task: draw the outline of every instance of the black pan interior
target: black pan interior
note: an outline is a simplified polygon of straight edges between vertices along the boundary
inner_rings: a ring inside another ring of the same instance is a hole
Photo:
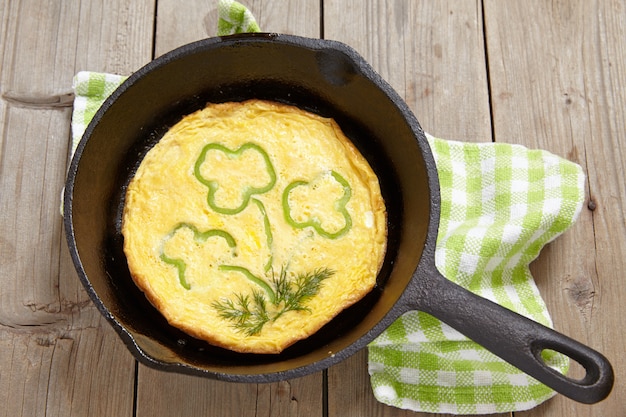
[[[158,368],[176,370],[229,380],[254,382],[295,376],[321,369],[360,349],[388,325],[399,313],[394,308],[408,282],[413,276],[427,243],[428,232],[433,226],[433,194],[432,163],[421,128],[399,97],[353,50],[339,43],[279,35],[249,35],[244,37],[213,38],[183,47],[153,62],[133,75],[105,104],[88,128],[73,161],[68,178],[66,201],[66,225],[69,245],[81,279],[95,302],[139,359]],[[168,325],[132,282],[122,248],[121,221],[126,186],[145,154],[169,128],[183,116],[203,107],[208,102],[240,101],[250,98],[268,99],[288,103],[336,120],[347,135],[368,160],[378,176],[388,212],[388,250],[375,290],[311,337],[295,344],[279,355],[238,354],[194,339]]]

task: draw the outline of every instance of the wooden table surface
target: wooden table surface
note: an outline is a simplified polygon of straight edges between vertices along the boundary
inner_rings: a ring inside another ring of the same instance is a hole
[[[228,383],[156,371],[138,364],[89,300],[76,275],[66,247],[59,206],[68,158],[72,77],[80,69],[129,74],[156,57],[180,45],[216,34],[216,0],[1,0],[0,5],[0,402],[1,416],[340,416],[426,416],[382,405],[372,396],[367,373],[367,353],[363,351],[326,371],[286,382],[256,385]],[[614,364],[617,382],[610,398],[596,405],[581,405],[559,395],[533,410],[515,413],[516,417],[626,416],[626,358],[624,346],[626,319],[626,10],[625,1],[471,0],[244,0],[264,30],[344,41],[359,51],[406,100],[427,132],[443,138],[483,142],[507,142],[545,149],[580,164],[587,175],[585,206],[577,222],[567,233],[546,247],[531,268],[558,330],[602,351]]]

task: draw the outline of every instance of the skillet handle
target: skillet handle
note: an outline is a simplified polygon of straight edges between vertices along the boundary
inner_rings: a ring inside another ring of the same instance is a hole
[[[429,276],[411,280],[417,283],[412,303],[417,303],[414,309],[428,313],[449,325],[511,364],[556,391],[574,400],[589,404],[599,402],[608,396],[613,386],[614,376],[612,366],[602,354],[581,343],[471,292],[447,279],[434,268]],[[548,367],[541,358],[541,351],[549,349],[562,353],[585,367],[586,375],[580,380],[572,379]]]

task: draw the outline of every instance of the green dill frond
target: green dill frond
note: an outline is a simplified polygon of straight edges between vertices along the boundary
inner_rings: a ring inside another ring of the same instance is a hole
[[[298,274],[291,280],[287,268],[283,267],[277,276],[272,270],[272,275],[269,279],[271,285],[274,289],[275,299],[268,302],[273,308],[269,310],[267,297],[262,291],[253,290],[251,299],[248,295],[234,294],[234,301],[229,299],[212,303],[214,307],[221,317],[232,322],[233,328],[249,336],[257,335],[268,322],[274,321],[288,311],[311,311],[304,303],[318,294],[323,282],[335,273],[327,268],[321,268],[312,272]]]
[[[234,328],[250,336],[258,334],[266,323],[270,320],[266,307],[266,301],[264,295],[260,292],[253,290],[252,301],[248,295],[239,294],[235,294],[235,301],[229,299],[222,301],[215,301],[212,305],[218,312],[219,316],[232,322]]]
[[[276,303],[277,305],[284,302],[290,291],[291,285],[287,278],[287,269],[284,267],[282,267],[279,275],[277,277],[273,270],[271,272],[272,275],[270,279],[271,283],[274,287],[276,295]]]
[[[334,274],[334,271],[327,268],[321,268],[311,273],[303,274],[299,274],[296,279],[296,286],[297,288],[296,297],[301,303],[308,299],[317,295],[321,287],[323,281],[327,279]]]

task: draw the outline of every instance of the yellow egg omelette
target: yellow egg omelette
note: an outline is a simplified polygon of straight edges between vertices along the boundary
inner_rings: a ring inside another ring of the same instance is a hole
[[[386,250],[386,211],[377,177],[365,159],[332,119],[324,118],[293,106],[261,100],[210,104],[175,124],[145,156],[127,189],[123,217],[124,250],[133,280],[171,325],[211,344],[238,352],[274,354],[313,334],[344,309],[361,299],[374,287]]]

